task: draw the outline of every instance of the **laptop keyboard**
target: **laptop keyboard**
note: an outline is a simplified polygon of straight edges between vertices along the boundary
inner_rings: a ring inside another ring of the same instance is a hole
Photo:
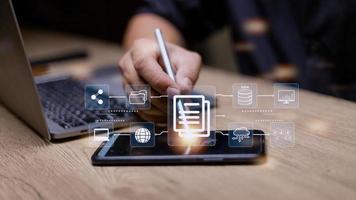
[[[46,117],[51,120],[58,124],[62,127],[66,129],[80,126],[100,120],[111,120],[120,118],[125,117],[126,113],[114,113],[108,114],[107,111],[91,111],[85,109],[84,100],[84,86],[81,82],[71,79],[64,79],[56,81],[43,83],[37,85],[42,105],[45,111]],[[111,108],[120,109],[125,109],[125,103],[119,103],[114,99],[110,103]]]

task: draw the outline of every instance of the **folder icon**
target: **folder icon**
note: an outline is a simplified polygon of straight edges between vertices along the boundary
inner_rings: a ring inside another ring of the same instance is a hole
[[[129,95],[129,104],[134,105],[144,105],[147,101],[147,91],[145,90],[140,90],[138,91],[131,91]]]
[[[173,130],[183,137],[185,133],[192,133],[194,137],[210,137],[210,102],[202,95],[175,95],[173,99]]]

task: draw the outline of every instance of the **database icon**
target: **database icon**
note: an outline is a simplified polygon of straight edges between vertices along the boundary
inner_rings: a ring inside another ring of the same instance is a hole
[[[257,86],[256,84],[248,83],[240,83],[238,84],[234,84],[233,87],[233,106],[237,108],[256,108],[257,106]]]

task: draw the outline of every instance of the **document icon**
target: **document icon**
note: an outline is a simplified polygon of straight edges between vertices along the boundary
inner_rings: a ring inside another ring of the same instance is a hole
[[[129,104],[134,105],[144,105],[146,103],[147,99],[147,91],[145,90],[141,90],[137,91],[131,91],[129,95]]]
[[[173,99],[173,130],[179,134],[179,136],[184,137],[184,134],[188,133],[193,134],[194,137],[210,137],[210,101],[206,100],[203,95],[175,95]]]

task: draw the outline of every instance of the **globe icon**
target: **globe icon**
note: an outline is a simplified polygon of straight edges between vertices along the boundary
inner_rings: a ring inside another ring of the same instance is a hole
[[[137,142],[142,143],[146,143],[150,140],[151,136],[151,135],[150,131],[146,128],[140,128],[136,130],[135,133],[135,138]]]

